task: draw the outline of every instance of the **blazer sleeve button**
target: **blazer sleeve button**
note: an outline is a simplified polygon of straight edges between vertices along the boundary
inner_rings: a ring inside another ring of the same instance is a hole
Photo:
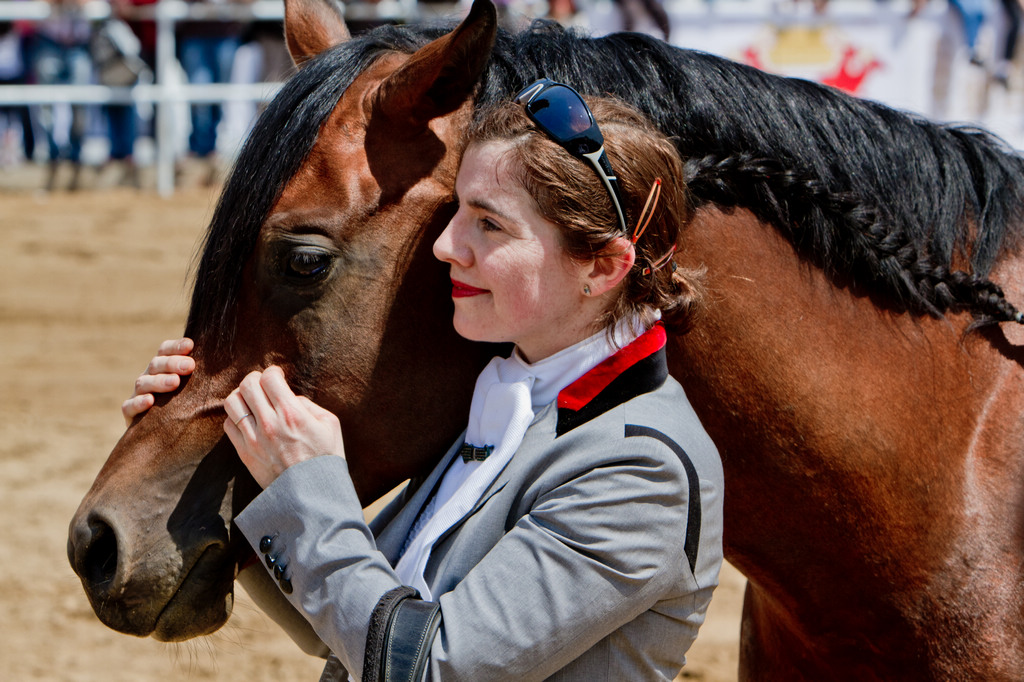
[[[288,579],[283,579],[279,581],[280,587],[283,593],[287,594],[291,594],[293,591],[292,582]]]
[[[265,554],[265,562],[268,569],[274,569],[276,562],[276,558],[269,554]]]
[[[272,536],[267,535],[267,536],[262,537],[259,543],[259,551],[262,553],[266,553],[270,551],[272,544],[273,540]]]

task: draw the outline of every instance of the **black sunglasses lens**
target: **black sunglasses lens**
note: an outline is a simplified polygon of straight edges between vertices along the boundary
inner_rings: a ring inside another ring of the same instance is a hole
[[[535,120],[557,139],[564,141],[589,130],[594,124],[590,111],[576,93],[565,87],[556,85],[549,88],[530,102],[528,108]]]
[[[615,207],[622,230],[627,232],[617,180],[606,156],[603,152],[604,139],[590,110],[580,95],[568,86],[541,78],[523,89],[515,98],[516,103],[523,104],[528,115],[536,124],[538,128],[576,157],[590,162],[605,185]],[[594,154],[600,153],[595,162]]]

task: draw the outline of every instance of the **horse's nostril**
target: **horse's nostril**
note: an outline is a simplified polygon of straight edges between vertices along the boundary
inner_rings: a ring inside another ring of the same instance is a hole
[[[118,548],[116,534],[112,527],[102,520],[92,520],[89,525],[91,533],[91,537],[80,567],[80,576],[96,588],[106,587],[114,578],[117,570]]]

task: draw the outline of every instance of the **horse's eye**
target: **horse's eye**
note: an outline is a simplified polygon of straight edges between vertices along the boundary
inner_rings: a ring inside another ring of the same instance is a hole
[[[285,276],[291,279],[306,282],[319,280],[328,273],[332,260],[331,254],[324,249],[306,246],[294,248],[287,254],[284,271]]]

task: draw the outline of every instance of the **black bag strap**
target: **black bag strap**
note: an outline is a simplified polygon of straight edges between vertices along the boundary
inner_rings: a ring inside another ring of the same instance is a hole
[[[364,656],[363,682],[418,682],[422,679],[432,642],[441,622],[440,604],[421,600],[417,591],[411,587],[403,586],[389,591],[379,600],[371,616]]]
[[[424,601],[417,598],[408,598],[401,601],[395,609],[389,629],[385,654],[382,661],[381,682],[418,682],[422,679],[434,638],[441,622],[440,604],[433,602]]]

